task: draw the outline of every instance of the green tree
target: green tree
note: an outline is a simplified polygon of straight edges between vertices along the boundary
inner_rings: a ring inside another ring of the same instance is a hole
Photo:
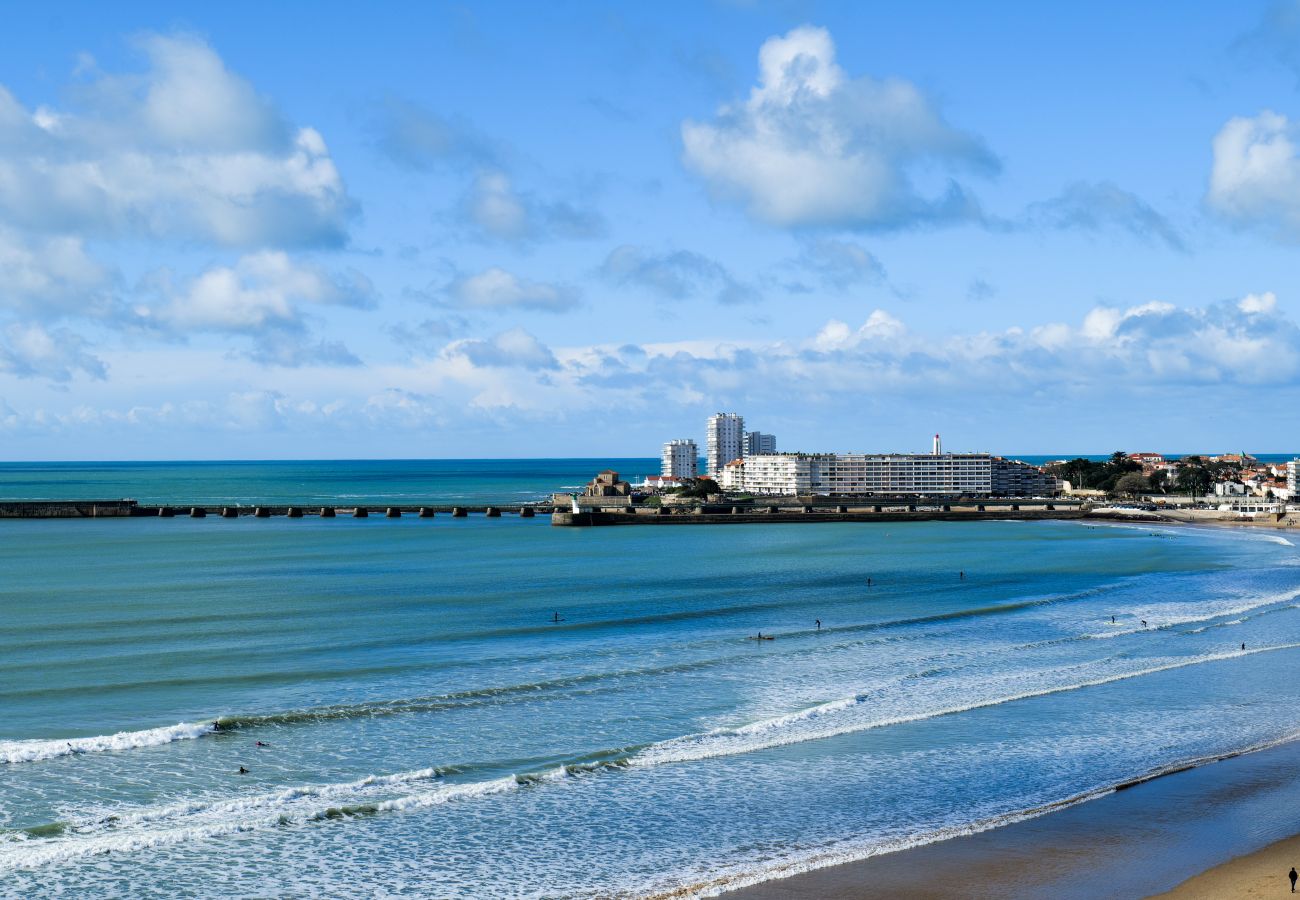
[[[1188,493],[1193,496],[1204,495],[1209,492],[1212,480],[1210,473],[1203,465],[1189,465],[1185,460],[1178,472],[1176,483],[1179,490]],[[1199,459],[1199,457],[1190,457],[1188,459]]]
[[[1150,490],[1151,485],[1147,477],[1138,472],[1129,472],[1119,477],[1114,486],[1114,492],[1132,497],[1145,493]]]

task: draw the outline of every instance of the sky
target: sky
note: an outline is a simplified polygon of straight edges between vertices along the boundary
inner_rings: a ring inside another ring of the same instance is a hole
[[[937,431],[948,449],[1017,453],[1300,451],[1300,3],[719,2],[682,3],[270,4],[16,4],[7,8],[0,66],[0,456],[3,460],[654,456],[667,439],[702,436],[708,414],[740,411],[751,429],[775,433],[781,451],[924,451]]]

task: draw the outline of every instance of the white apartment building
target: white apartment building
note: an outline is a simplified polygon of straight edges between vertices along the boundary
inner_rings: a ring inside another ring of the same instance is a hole
[[[832,457],[831,454],[808,454],[787,453],[779,454],[748,456],[743,461],[743,490],[760,495],[800,495],[813,493],[813,474],[815,469],[819,472],[823,461]]]
[[[745,459],[738,459],[725,464],[716,479],[719,486],[724,492],[739,493],[745,491]]]
[[[694,440],[688,439],[677,439],[668,442],[663,445],[661,457],[661,475],[666,477],[681,478],[695,478],[698,474],[698,447]]]
[[[744,490],[757,494],[770,495],[866,496],[871,495],[957,496],[1019,496],[1053,494],[1060,488],[1055,479],[1033,466],[984,453],[895,454],[808,454],[785,453],[745,457],[743,469]]]
[[[1286,464],[1287,480],[1287,486],[1293,497],[1300,496],[1297,492],[1298,487],[1300,487],[1297,483],[1297,471],[1300,466],[1300,459],[1293,459]]]
[[[745,433],[743,447],[743,456],[747,457],[752,455],[771,454],[776,453],[776,440],[775,435],[752,431]]]
[[[706,425],[706,461],[708,474],[716,476],[721,473],[723,467],[726,463],[744,456],[743,442],[745,433],[743,416],[729,413],[718,413],[708,418]]]

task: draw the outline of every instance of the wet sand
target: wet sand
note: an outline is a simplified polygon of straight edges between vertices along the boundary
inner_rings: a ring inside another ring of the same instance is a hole
[[[753,900],[859,900],[863,898],[954,898],[1086,900],[1100,897],[1139,898],[1162,894],[1180,900],[1290,895],[1285,875],[1292,864],[1300,864],[1300,752],[1300,742],[1291,743],[1178,772],[1053,813],[992,830],[742,888],[723,896]]]
[[[1273,897],[1292,893],[1288,873],[1293,866],[1300,866],[1300,834],[1272,844],[1262,850],[1239,857],[1211,869],[1184,882],[1169,892],[1160,894],[1152,900],[1237,900],[1241,898],[1256,898]]]

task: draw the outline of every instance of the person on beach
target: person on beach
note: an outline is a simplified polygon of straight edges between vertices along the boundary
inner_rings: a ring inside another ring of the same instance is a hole
[[[1288,875],[1291,885],[1291,892],[1295,894],[1295,890],[1297,879],[1297,872],[1293,865]]]

